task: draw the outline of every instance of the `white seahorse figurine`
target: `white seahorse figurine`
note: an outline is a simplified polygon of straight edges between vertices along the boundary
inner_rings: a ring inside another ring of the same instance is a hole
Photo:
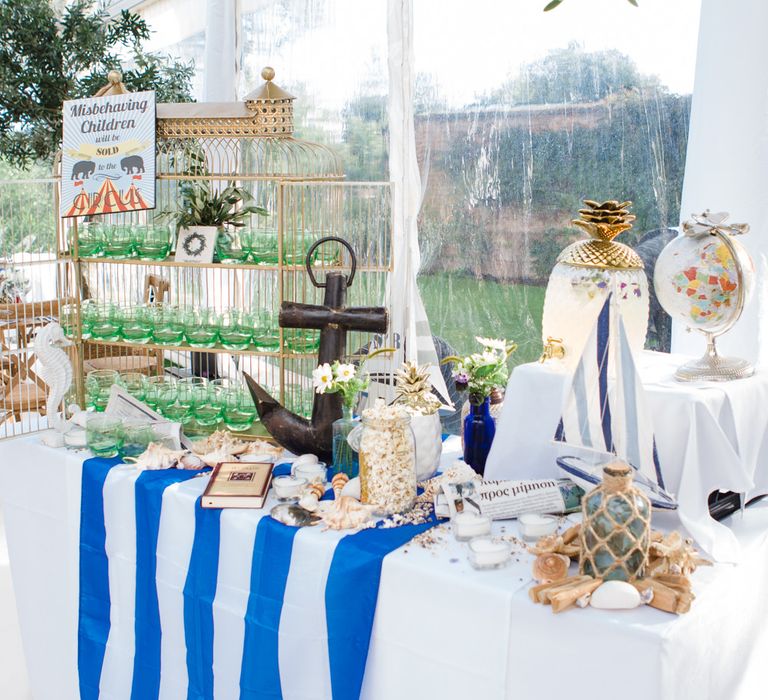
[[[52,430],[46,431],[41,436],[44,443],[49,446],[58,447],[65,445],[64,434],[79,427],[67,421],[58,409],[71,386],[73,377],[71,361],[63,348],[72,345],[57,322],[51,322],[37,330],[34,341],[34,351],[39,365],[38,374],[48,386],[48,393],[46,401],[46,414],[48,425]],[[80,410],[75,405],[73,410]]]

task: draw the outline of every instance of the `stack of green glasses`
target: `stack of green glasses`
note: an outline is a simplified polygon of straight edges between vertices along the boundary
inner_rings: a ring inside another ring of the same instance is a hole
[[[86,422],[86,444],[96,457],[110,458],[118,456],[127,457],[136,457],[144,452],[150,443],[159,440],[158,435],[152,424],[145,420],[122,420],[114,417],[101,414],[89,415]]]
[[[86,222],[78,224],[76,229],[78,253],[80,258],[99,257],[103,254],[104,234],[104,225],[99,222]],[[74,254],[74,246],[75,226],[70,231],[70,248]]]
[[[230,379],[218,379],[211,382],[216,394],[216,401],[221,408],[221,415],[224,425],[233,432],[241,432],[249,430],[257,419],[257,411],[249,391],[245,386]]]
[[[143,227],[134,227],[133,232],[135,253],[139,259],[146,260],[164,260],[170,254],[174,239],[172,230],[169,226],[155,225]]]

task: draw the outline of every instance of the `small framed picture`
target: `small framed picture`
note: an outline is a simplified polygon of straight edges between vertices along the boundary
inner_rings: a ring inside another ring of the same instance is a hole
[[[212,263],[218,231],[216,226],[199,226],[188,228],[180,229],[178,234],[175,259],[178,262]]]

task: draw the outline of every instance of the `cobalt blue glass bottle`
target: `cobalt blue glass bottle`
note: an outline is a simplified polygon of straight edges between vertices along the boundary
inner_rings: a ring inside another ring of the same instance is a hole
[[[495,424],[490,412],[490,402],[488,396],[479,401],[470,396],[470,411],[464,420],[463,430],[464,436],[464,461],[469,465],[480,475],[484,474],[486,462],[495,433]]]

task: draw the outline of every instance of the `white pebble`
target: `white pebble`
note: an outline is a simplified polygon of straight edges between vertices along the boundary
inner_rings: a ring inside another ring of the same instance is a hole
[[[629,583],[622,581],[611,580],[603,583],[591,594],[590,605],[595,608],[610,610],[629,609],[637,607],[641,604],[641,596],[637,589]]]

